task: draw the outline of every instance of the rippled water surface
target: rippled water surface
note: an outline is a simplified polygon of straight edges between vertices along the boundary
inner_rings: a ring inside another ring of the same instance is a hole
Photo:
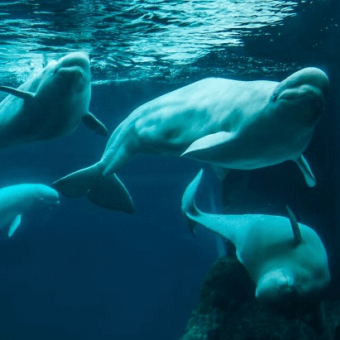
[[[114,0],[45,1],[19,0],[19,1],[0,1],[0,77],[7,82],[21,83],[28,75],[42,67],[51,59],[58,58],[66,52],[81,49],[89,52],[91,56],[94,80],[102,82],[114,80],[145,78],[173,79],[187,77],[196,73],[204,67],[216,67],[223,59],[223,67],[236,71],[259,67],[260,59],[256,60],[245,53],[246,41],[261,36],[275,39],[276,32],[269,31],[285,24],[285,20],[292,19],[300,12],[307,11],[328,1],[310,1],[198,0],[167,1],[151,0],[118,1]],[[285,68],[292,65],[274,63],[266,59],[266,67]]]

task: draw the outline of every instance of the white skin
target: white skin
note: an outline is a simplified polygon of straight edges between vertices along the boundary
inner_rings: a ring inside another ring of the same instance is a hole
[[[224,167],[238,169],[252,169],[280,163],[286,160],[297,159],[309,144],[316,124],[322,112],[328,85],[328,78],[322,71],[314,68],[308,68],[297,72],[280,83],[268,81],[258,81],[246,82],[217,78],[208,78],[171,92],[139,107],[124,120],[111,135],[102,158],[98,165],[103,169],[104,175],[109,175],[119,169],[134,155],[142,153],[164,153],[180,157],[185,152],[185,156]],[[224,131],[223,136],[212,135]]]
[[[89,57],[84,53],[80,52],[76,52],[68,55],[58,61],[51,62],[37,75],[32,78],[19,87],[18,90],[28,92],[32,96],[25,99],[12,95],[7,96],[0,104],[0,147],[3,147],[40,140],[50,139],[64,136],[73,132],[81,120],[88,112],[91,95],[91,86],[90,82],[91,78]],[[0,90],[11,93],[6,87],[0,87]]]
[[[236,247],[238,259],[245,267],[256,286],[256,297],[265,302],[276,302],[282,300],[294,294],[298,297],[304,297],[318,294],[327,287],[330,281],[327,254],[319,237],[312,229],[305,225],[299,223],[299,227],[303,241],[296,246],[291,225],[288,218],[277,216],[252,214],[242,215],[221,215],[204,213],[198,210],[194,202],[195,194],[201,177],[200,173],[187,188],[182,201],[182,209],[188,218],[206,227],[233,242]]]
[[[315,127],[324,108],[325,98],[329,83],[327,76],[323,71],[315,68],[306,68],[293,74],[282,82],[262,81],[245,82],[218,78],[208,78],[166,94],[141,106],[132,112],[116,129],[112,134],[100,161],[89,167],[77,171],[55,182],[53,186],[68,197],[88,196],[91,201],[103,207],[132,212],[132,200],[124,186],[113,174],[126,164],[135,155],[144,153],[163,154],[188,157],[223,168],[242,169],[254,169],[280,163],[287,160],[294,160],[301,170],[309,187],[315,185],[315,179],[307,163],[302,156],[312,137]]]
[[[59,203],[59,196],[56,190],[41,184],[21,184],[7,187],[0,189],[0,229],[8,228],[9,226],[17,215],[25,213],[34,207],[51,207]]]

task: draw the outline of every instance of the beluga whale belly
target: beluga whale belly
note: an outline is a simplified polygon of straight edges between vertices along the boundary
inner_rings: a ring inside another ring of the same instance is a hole
[[[182,210],[188,219],[191,230],[193,232],[196,223],[200,224],[231,241],[236,247],[236,254],[239,261],[245,267],[256,286],[255,296],[260,301],[271,304],[284,303],[294,299],[320,299],[322,293],[329,285],[330,277],[327,254],[323,244],[319,237],[313,229],[301,223],[297,223],[294,215],[287,206],[287,210],[289,218],[278,216],[254,214],[236,215],[220,215],[201,212],[196,206],[195,197],[202,175],[202,170],[189,185],[184,193],[182,201]]]
[[[89,112],[89,106],[91,95],[91,86],[90,82],[91,76],[89,59],[86,53],[80,52],[75,52],[69,54],[57,61],[50,62],[41,72],[23,84],[17,89],[5,86],[0,86],[0,90],[10,94],[0,104],[0,148],[24,143],[61,137],[72,133],[81,121],[96,133],[103,135],[107,135],[107,128]]]
[[[0,188],[0,230],[6,230],[9,238],[11,237],[20,225],[22,217],[24,214],[35,208],[48,208],[60,203],[59,202],[59,196],[57,191],[43,184],[21,184]]]
[[[318,68],[305,68],[293,74],[281,82],[267,81],[240,81],[218,78],[207,78],[161,96],[137,108],[120,124],[112,134],[100,161],[92,166],[69,175],[54,183],[54,187],[66,196],[73,197],[85,195],[96,204],[109,208],[132,212],[132,198],[114,173],[122,167],[135,155],[145,153],[164,154],[186,157],[211,164],[220,169],[238,169],[249,170],[277,164],[289,160],[295,161],[301,170],[309,187],[315,185],[315,179],[309,166],[302,154],[310,142],[316,125],[324,108],[329,83],[327,75]]]

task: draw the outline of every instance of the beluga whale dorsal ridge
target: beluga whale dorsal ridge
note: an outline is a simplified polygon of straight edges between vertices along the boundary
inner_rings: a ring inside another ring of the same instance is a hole
[[[310,142],[316,125],[325,106],[325,98],[329,85],[328,77],[322,70],[310,67],[296,72],[281,82],[269,81],[242,81],[219,78],[207,78],[170,92],[138,107],[121,123],[111,135],[101,159],[94,165],[71,174],[55,182],[54,187],[66,196],[73,197],[87,195],[89,199],[97,204],[113,209],[122,208],[122,201],[126,202],[125,210],[132,211],[132,201],[125,187],[121,185],[119,194],[113,197],[108,194],[120,186],[118,179],[114,174],[126,164],[135,155],[144,153],[163,154],[186,157],[208,163],[221,170],[228,169],[250,170],[273,165],[289,160],[296,162],[309,186],[315,185],[315,178],[307,162],[302,154]],[[100,191],[111,184],[113,188],[101,196]],[[108,181],[106,186],[102,185],[104,179]]]
[[[52,139],[71,134],[81,121],[96,133],[106,136],[107,132],[106,128],[89,110],[91,94],[91,80],[90,63],[88,55],[82,52],[75,52],[69,54],[57,61],[52,61],[39,73],[24,83],[17,89],[6,86],[0,86],[0,91],[10,93],[0,104],[0,148],[35,141]]]
[[[57,191],[43,184],[21,184],[0,188],[0,229],[7,229],[8,238],[12,236],[19,226],[23,216],[32,209],[36,207],[38,208],[51,207],[59,203],[59,196]]]
[[[289,218],[278,216],[256,214],[234,215],[222,215],[205,213],[199,210],[195,203],[195,197],[202,175],[201,170],[193,181],[189,184],[183,196],[182,203],[182,210],[187,218],[192,232],[197,223],[231,241],[236,247],[237,258],[245,267],[256,286],[255,298],[266,303],[272,303],[283,302],[287,299],[319,297],[329,284],[330,277],[327,254],[323,244],[316,232],[308,226],[297,222],[291,210],[287,208]]]

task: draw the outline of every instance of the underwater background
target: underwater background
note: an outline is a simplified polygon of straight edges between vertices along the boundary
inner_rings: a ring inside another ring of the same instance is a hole
[[[305,155],[316,176],[316,188],[308,188],[296,166],[290,162],[258,170],[231,172],[223,184],[222,199],[212,206],[207,188],[201,192],[202,208],[227,213],[261,213],[285,215],[285,205],[289,204],[301,222],[313,227],[322,239],[328,252],[332,281],[328,296],[333,299],[339,298],[340,186],[340,112],[340,6],[336,0],[302,1],[205,0],[169,1],[130,1],[0,1],[0,85],[18,86],[53,59],[57,59],[71,51],[82,50],[90,54],[93,83],[90,110],[109,128],[109,133],[138,106],[165,93],[200,79],[211,76],[245,80],[267,79],[279,81],[303,67],[314,66],[323,69],[330,78],[331,86],[327,106]],[[136,209],[133,215],[103,209],[92,204],[86,198],[72,199],[61,197],[61,204],[52,211],[33,213],[25,217],[19,231],[9,240],[2,237],[0,245],[0,339],[108,339],[169,340],[180,338],[193,308],[197,302],[204,277],[218,255],[215,236],[199,227],[196,239],[190,234],[180,209],[182,195],[187,185],[203,165],[190,160],[163,156],[142,156],[134,158],[118,173],[134,200]],[[108,140],[96,135],[80,125],[70,137],[1,149],[0,187],[25,182],[50,184],[60,177],[98,161]]]

